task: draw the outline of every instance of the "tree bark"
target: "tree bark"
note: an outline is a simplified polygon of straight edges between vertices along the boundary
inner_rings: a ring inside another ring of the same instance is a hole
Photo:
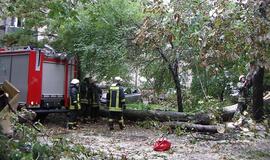
[[[197,124],[206,124],[204,125],[212,124],[215,119],[215,117],[213,114],[207,113],[187,114],[182,112],[164,111],[160,111],[142,110],[124,110],[123,115],[125,120],[137,121],[154,120],[162,122],[171,121],[191,122]],[[108,111],[106,110],[100,110],[100,115],[104,117],[107,117],[108,115]]]
[[[252,79],[253,90],[252,101],[253,99],[252,110],[253,118],[257,121],[258,121],[262,120],[263,116],[263,93],[264,89],[263,85],[264,69],[265,68],[259,67],[257,71],[254,75]]]
[[[164,124],[172,128],[173,129],[177,128],[178,127],[179,127],[186,130],[200,132],[218,133],[224,133],[225,131],[225,125],[206,125],[196,124],[184,122],[168,122],[164,123]]]
[[[173,73],[173,77],[175,84],[176,91],[177,97],[178,112],[183,112],[182,96],[181,91],[181,86],[179,76],[179,71],[178,73],[179,64],[177,59],[174,65],[174,69],[172,73]]]
[[[137,121],[152,120],[156,120],[161,122],[170,121],[183,121],[185,122],[190,121],[194,119],[194,115],[189,115],[185,113],[180,112],[164,111],[143,110],[124,110],[123,114],[124,118],[125,119],[133,121]],[[100,115],[104,117],[105,117],[108,115],[108,111],[106,110],[100,110]]]
[[[231,121],[234,115],[237,110],[238,104],[234,104],[234,105],[224,107],[221,112],[221,115],[220,115],[223,122],[226,122]]]
[[[220,94],[219,93],[219,98],[220,102],[223,102],[224,100],[224,90],[223,88]]]

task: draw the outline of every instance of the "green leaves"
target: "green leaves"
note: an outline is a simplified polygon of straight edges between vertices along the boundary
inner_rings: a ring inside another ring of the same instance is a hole
[[[204,67],[208,67],[212,65],[220,65],[229,69],[231,68],[231,62],[239,64],[239,62],[246,63],[251,59],[257,59],[263,63],[265,67],[270,67],[269,63],[267,63],[270,59],[270,45],[267,36],[270,30],[269,23],[261,15],[259,9],[259,4],[251,2],[245,4],[228,1],[219,1],[215,3],[211,3],[199,0],[189,1],[172,1],[166,5],[159,1],[146,2],[142,1],[112,0],[87,1],[83,0],[72,1],[68,0],[57,0],[53,1],[47,0],[42,1],[36,0],[19,0],[15,1],[9,0],[1,0],[0,9],[7,16],[18,16],[25,19],[24,22],[26,31],[6,36],[1,42],[8,45],[18,44],[22,45],[31,43],[38,44],[30,35],[36,34],[34,30],[40,27],[46,26],[44,34],[52,45],[52,46],[58,50],[78,55],[81,60],[81,67],[85,73],[97,74],[102,79],[109,79],[116,75],[122,74],[128,77],[128,72],[134,68],[141,68],[141,72],[150,79],[162,72],[168,68],[167,63],[160,62],[160,55],[155,51],[158,48],[162,49],[169,62],[174,63],[179,60],[187,64],[185,69],[193,68],[199,61]],[[172,78],[165,78],[161,83],[172,84]],[[157,86],[164,86],[161,84]]]
[[[126,46],[127,44],[127,40],[132,33],[132,28],[138,20],[140,16],[140,12],[139,3],[130,1],[118,0],[112,0],[108,1],[102,0],[97,2],[85,4],[83,8],[79,7],[77,17],[79,21],[72,21],[72,23],[62,23],[60,32],[58,34],[60,37],[59,41],[63,44],[59,46],[59,43],[55,43],[55,47],[63,48],[77,54],[81,60],[81,67],[84,73],[88,73],[99,76],[102,79],[109,79],[117,75],[126,76],[130,67],[125,62],[127,53],[128,53]]]

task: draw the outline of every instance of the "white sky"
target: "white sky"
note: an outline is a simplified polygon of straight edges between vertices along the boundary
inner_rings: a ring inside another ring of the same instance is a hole
[[[170,2],[170,0],[163,0],[165,4],[171,3]]]

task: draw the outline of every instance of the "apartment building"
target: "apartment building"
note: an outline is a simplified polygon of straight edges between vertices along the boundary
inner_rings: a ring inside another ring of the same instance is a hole
[[[14,32],[20,28],[20,26],[21,28],[23,24],[21,23],[23,23],[21,19],[16,17],[7,17],[9,18],[5,18],[1,20],[0,21],[0,38],[4,36],[5,34],[9,33]]]

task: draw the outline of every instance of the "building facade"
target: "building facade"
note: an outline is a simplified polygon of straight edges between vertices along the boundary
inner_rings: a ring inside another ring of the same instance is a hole
[[[22,23],[23,23],[21,19],[16,17],[7,17],[9,18],[5,18],[1,20],[0,21],[0,38],[2,38],[5,34],[9,33],[14,32],[20,28],[21,26],[22,28]]]

